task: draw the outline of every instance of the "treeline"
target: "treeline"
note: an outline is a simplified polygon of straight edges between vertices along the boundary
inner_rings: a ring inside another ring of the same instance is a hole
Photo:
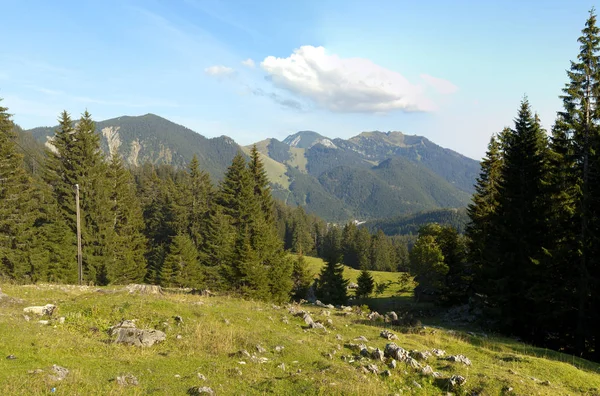
[[[149,164],[127,170],[118,154],[105,158],[100,149],[100,139],[91,116],[87,110],[75,124],[67,112],[62,113],[50,148],[42,156],[34,154],[10,119],[7,109],[0,106],[0,278],[21,282],[47,281],[77,283],[76,211],[74,186],[79,184],[83,256],[83,279],[85,283],[99,285],[143,282],[170,287],[205,288],[234,292],[252,298],[280,301],[287,300],[291,295],[302,298],[311,280],[303,260],[290,259],[288,252],[329,258],[331,250],[344,250],[344,261],[353,267],[397,271],[406,256],[406,247],[379,233],[374,235],[351,224],[342,229],[330,226],[316,216],[306,214],[302,207],[292,208],[273,201],[268,180],[257,150],[253,148],[248,160],[240,153],[233,160],[221,182],[215,186],[195,156],[187,169],[177,169],[167,165],[156,166]],[[27,154],[26,167],[20,150]]]
[[[408,258],[407,239],[399,236],[389,237],[379,230],[372,234],[366,227],[359,227],[353,222],[349,222],[345,226],[335,225],[328,225],[321,219],[315,215],[307,214],[302,207],[292,208],[277,202],[276,206],[276,217],[278,221],[278,232],[284,243],[285,249],[295,253],[319,257],[325,259],[329,257],[339,257],[339,262],[352,268],[379,271],[408,271]]]

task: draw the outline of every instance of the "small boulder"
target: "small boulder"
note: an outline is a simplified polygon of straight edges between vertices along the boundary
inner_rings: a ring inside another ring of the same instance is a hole
[[[6,359],[9,360],[14,360],[18,358],[14,355],[11,354],[7,356]]]
[[[380,332],[380,336],[388,340],[396,340],[398,339],[397,335],[386,329],[385,329]]]
[[[418,369],[417,370],[421,369],[422,366],[421,365],[416,359],[409,357],[406,360],[406,364],[414,369]]]
[[[166,334],[161,331],[153,329],[146,330],[142,329],[137,329],[133,321],[124,320],[117,325],[113,326],[109,329],[109,335],[114,336],[116,335],[115,343],[120,343],[137,346],[146,347],[151,346],[166,339]]]
[[[69,373],[69,370],[63,367],[54,364],[51,369],[52,374],[53,373],[50,377],[51,380],[56,381],[61,381],[67,377]]]
[[[454,375],[448,379],[448,384],[451,389],[455,389],[460,387],[464,385],[466,382],[466,378],[462,376],[458,375]]]
[[[392,375],[392,373],[388,370],[386,370],[382,372],[381,375],[385,377],[391,377]]]
[[[385,318],[387,323],[388,322],[397,322],[398,320],[398,315],[393,311],[389,311],[391,312],[386,313]]]
[[[427,351],[412,351],[411,354],[412,357],[418,360],[427,360],[431,355],[431,353]]]
[[[384,349],[384,356],[389,357],[401,362],[406,360],[409,356],[408,352],[394,343],[387,343]]]
[[[258,353],[264,353],[268,351],[265,348],[260,345],[256,345],[256,349]]]
[[[138,379],[134,376],[131,374],[125,374],[127,375],[118,376],[116,377],[116,381],[118,385],[123,386],[135,386],[139,385]]]
[[[197,373],[197,378],[200,380],[205,381],[207,380],[206,376],[200,373]]]
[[[456,362],[465,364],[467,366],[471,366],[471,362],[470,359],[469,359],[463,355],[462,355],[458,354],[460,355],[455,355],[449,356],[446,360],[453,362]]]
[[[368,340],[364,335],[363,337],[362,335],[354,339],[355,341],[368,342]]]
[[[372,357],[374,360],[378,360],[383,361],[384,359],[384,352],[378,348],[373,351],[372,353]]]
[[[373,311],[367,316],[370,321],[380,321],[384,320],[384,317],[377,312],[375,311]]]
[[[366,366],[366,369],[370,372],[374,374],[378,374],[379,372],[379,368],[374,364],[370,364]]]
[[[215,395],[215,392],[209,387],[204,386],[202,387],[193,387],[188,389],[187,394],[192,396],[201,395]]]
[[[29,314],[41,316],[51,316],[56,308],[56,306],[52,304],[47,304],[44,306],[32,306],[24,308],[23,311],[25,314]]]
[[[277,345],[279,346],[275,346],[275,352],[278,352],[279,353],[283,351],[285,347],[283,346]]]
[[[286,369],[285,363],[281,363],[281,364],[277,366],[277,367],[283,371],[287,370]]]
[[[442,357],[447,353],[444,350],[438,349],[434,349],[430,352],[437,357]]]
[[[395,359],[391,359],[389,363],[388,362],[388,366],[392,369],[395,369],[397,367],[397,363]]]

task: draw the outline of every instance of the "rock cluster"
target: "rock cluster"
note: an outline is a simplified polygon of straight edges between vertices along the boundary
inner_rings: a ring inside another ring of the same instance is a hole
[[[120,343],[137,346],[148,347],[165,340],[166,338],[166,334],[160,330],[152,329],[138,329],[133,321],[129,320],[123,320],[118,324],[110,328],[108,332],[110,336],[116,336],[115,343]]]

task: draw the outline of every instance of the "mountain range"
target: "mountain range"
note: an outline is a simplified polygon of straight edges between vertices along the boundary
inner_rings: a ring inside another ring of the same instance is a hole
[[[327,138],[313,131],[300,131],[283,140],[267,139],[256,143],[271,181],[274,196],[290,205],[303,205],[308,212],[314,213],[329,221],[386,218],[440,208],[462,208],[469,202],[475,179],[479,171],[479,162],[451,150],[440,147],[424,137],[394,132],[364,132],[347,140]],[[101,137],[101,147],[106,154],[119,154],[130,166],[137,166],[146,162],[185,167],[195,153],[202,167],[216,181],[221,179],[235,154],[240,151],[248,155],[251,146],[241,146],[227,136],[207,138],[187,128],[155,115],[148,114],[141,116],[124,116],[95,123],[97,132]],[[50,147],[55,127],[37,127],[20,133]]]

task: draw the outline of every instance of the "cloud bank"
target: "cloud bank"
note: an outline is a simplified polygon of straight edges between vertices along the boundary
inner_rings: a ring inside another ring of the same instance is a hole
[[[318,106],[334,112],[349,113],[379,113],[399,110],[407,112],[430,111],[435,109],[434,103],[426,97],[422,86],[413,84],[400,74],[377,65],[368,59],[356,58],[341,58],[334,54],[329,54],[324,47],[302,46],[286,58],[266,57],[261,63],[262,69],[268,74],[268,78],[275,86],[312,101]]]

